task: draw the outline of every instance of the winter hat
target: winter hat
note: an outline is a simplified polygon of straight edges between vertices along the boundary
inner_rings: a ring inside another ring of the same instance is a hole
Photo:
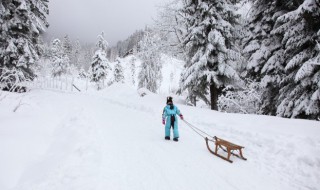
[[[173,105],[173,102],[172,97],[168,96],[170,97],[167,97],[167,104],[172,103]]]

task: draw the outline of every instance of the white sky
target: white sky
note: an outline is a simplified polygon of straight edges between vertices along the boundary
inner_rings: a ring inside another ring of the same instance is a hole
[[[55,37],[59,37],[60,38],[68,34],[71,39],[79,39],[83,42],[95,42],[97,35],[104,31],[106,39],[110,45],[114,45],[117,41],[125,39],[136,30],[144,28],[147,24],[152,24],[152,18],[155,18],[157,14],[157,5],[159,5],[166,0],[50,0],[49,5],[50,13],[48,18],[50,25],[49,29],[47,31],[47,39],[50,40]]]

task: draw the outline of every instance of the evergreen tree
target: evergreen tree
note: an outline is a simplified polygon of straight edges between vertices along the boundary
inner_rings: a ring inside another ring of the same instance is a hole
[[[211,109],[218,110],[217,104],[218,96],[223,88],[229,85],[234,85],[236,81],[240,81],[237,71],[235,69],[241,57],[236,43],[237,35],[235,26],[237,25],[237,20],[239,16],[236,12],[235,4],[239,2],[239,0],[218,0],[214,1],[208,0],[184,0],[184,5],[180,12],[183,17],[182,22],[186,24],[185,28],[187,29],[183,37],[182,42],[186,49],[187,62],[185,66],[185,69],[182,74],[180,91],[183,90],[188,90],[191,98],[199,97],[206,102],[211,104]],[[210,97],[208,100],[207,96],[210,92]]]
[[[108,73],[108,68],[109,70],[112,68],[110,68],[108,59],[106,57],[106,52],[108,44],[104,37],[104,33],[102,31],[101,35],[98,36],[98,41],[96,45],[97,49],[94,56],[93,55],[93,60],[91,64],[91,80],[97,84],[98,90],[100,90],[103,86],[104,79],[105,79]]]
[[[287,12],[297,7],[296,1],[289,1],[273,0],[269,1],[259,0],[251,0],[252,4],[251,12],[248,17],[250,18],[246,27],[249,29],[249,35],[243,40],[244,52],[248,60],[245,76],[257,82],[259,82],[262,90],[262,102],[260,112],[263,114],[276,115],[276,106],[279,95],[280,83],[285,74],[284,71],[284,53],[283,47],[281,44],[282,35],[275,35],[271,33],[275,25],[277,18]]]
[[[319,117],[320,102],[319,97],[319,65],[317,65],[319,53],[317,48],[318,32],[320,28],[320,23],[319,19],[320,11],[319,0],[291,0],[287,1],[275,0],[269,1],[257,0],[253,0],[253,5],[248,26],[251,33],[244,41],[244,52],[248,55],[249,61],[247,67],[247,76],[259,82],[262,90],[262,104],[261,111],[263,114],[278,115],[284,117],[314,118]]]
[[[0,76],[5,77],[7,80],[0,80],[1,85],[8,89],[9,89],[16,83],[22,80],[32,80],[35,76],[32,67],[39,57],[41,50],[39,45],[40,34],[45,31],[45,28],[49,26],[45,18],[49,12],[48,7],[48,0],[28,1],[30,0],[5,0],[0,2]],[[15,75],[16,71],[21,75]]]
[[[124,79],[123,68],[121,65],[120,60],[117,60],[117,62],[114,69],[114,78],[115,82],[117,82],[124,83]]]
[[[155,34],[149,31],[145,33],[144,39],[139,43],[140,51],[139,56],[142,61],[141,70],[138,77],[139,82],[138,83],[138,87],[140,88],[144,87],[152,92],[156,92],[160,85],[160,83],[162,79],[161,69],[162,67],[160,61],[160,54],[158,50],[159,37]]]
[[[62,44],[63,50],[66,55],[66,57],[67,55],[70,61],[72,60],[72,58],[73,46],[71,41],[68,35],[67,35],[63,38],[63,42]],[[73,62],[71,62],[71,64],[75,63]]]
[[[283,48],[282,55],[283,53],[283,63],[286,74],[281,81],[280,94],[278,101],[277,115],[284,117],[289,117],[308,118],[315,119],[320,116],[320,53],[319,45],[318,43],[320,39],[320,0],[301,0],[299,1],[291,1],[293,2],[300,3],[299,6],[295,6],[293,10],[282,15],[277,20],[272,35],[281,35],[281,44]]]
[[[52,53],[51,57],[51,61],[53,66],[52,71],[52,75],[55,77],[63,75],[61,74],[66,74],[69,66],[69,61],[70,63],[68,56],[65,54],[64,49],[60,40],[59,39],[55,39],[52,43],[51,53]]]

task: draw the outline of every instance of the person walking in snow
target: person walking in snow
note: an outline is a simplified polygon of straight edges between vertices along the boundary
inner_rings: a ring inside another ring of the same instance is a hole
[[[183,120],[183,116],[178,108],[178,107],[173,104],[172,97],[167,97],[167,105],[164,107],[162,117],[162,122],[164,126],[165,124],[165,138],[166,140],[170,140],[170,138],[171,126],[173,129],[173,140],[177,142],[179,137],[178,126],[178,121],[176,115],[179,115],[182,120]]]

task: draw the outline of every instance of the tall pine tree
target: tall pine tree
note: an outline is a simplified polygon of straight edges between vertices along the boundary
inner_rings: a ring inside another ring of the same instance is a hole
[[[114,81],[118,83],[124,83],[124,79],[123,66],[122,68],[120,60],[117,60],[117,62],[114,68]]]
[[[277,20],[272,34],[282,36],[281,40],[281,44],[284,50],[283,52],[283,62],[285,66],[286,75],[281,82],[280,94],[278,102],[277,115],[284,117],[289,117],[308,118],[313,119],[320,118],[320,56],[319,52],[320,28],[320,0],[291,1],[293,2],[299,2],[301,6],[296,6],[295,9],[279,17]]]
[[[0,81],[1,85],[8,89],[9,89],[16,83],[22,80],[32,80],[35,76],[32,67],[39,57],[41,50],[39,45],[40,34],[45,31],[45,28],[49,26],[46,18],[49,12],[48,7],[48,0],[39,0],[35,1],[23,0],[2,0],[0,3],[0,76],[7,78]],[[20,75],[16,75],[10,71],[19,71]]]
[[[243,40],[244,51],[243,51],[248,60],[248,63],[246,69],[246,77],[260,83],[260,87],[262,92],[262,104],[259,113],[271,115],[276,115],[276,107],[279,96],[280,83],[285,75],[284,68],[285,67],[284,60],[284,50],[281,42],[282,36],[273,34],[272,32],[275,26],[276,19],[287,12],[294,9],[298,6],[298,1],[288,0],[290,1],[274,0],[269,1],[261,0],[251,0],[252,4],[252,7],[248,17],[249,19],[246,28],[249,28],[249,36]]]
[[[262,104],[261,111],[263,114],[278,115],[284,117],[314,118],[319,117],[320,110],[319,85],[320,76],[319,69],[319,52],[317,46],[318,34],[320,27],[320,5],[319,0],[290,0],[286,1],[278,0],[267,1],[259,0],[252,0],[253,4],[251,11],[248,27],[252,33],[244,41],[244,51],[248,57],[247,76],[259,82],[262,90]]]
[[[71,41],[68,35],[66,35],[63,39],[62,44],[63,50],[66,55],[66,57],[67,55],[69,59],[71,64],[75,64],[73,62],[72,52],[73,54],[73,46]]]
[[[100,90],[103,86],[104,79],[105,79],[108,73],[108,70],[111,69],[109,65],[109,62],[106,56],[106,52],[108,44],[104,37],[104,33],[102,32],[98,37],[98,41],[96,45],[97,49],[93,57],[93,60],[91,64],[91,80],[94,82],[96,82],[98,90]]]
[[[182,22],[186,24],[187,31],[186,31],[182,40],[186,50],[187,61],[181,80],[181,90],[188,90],[191,95],[188,95],[195,97],[197,96],[201,98],[206,102],[211,104],[211,109],[216,110],[218,109],[217,104],[218,97],[224,87],[235,84],[240,78],[235,68],[241,57],[236,44],[237,35],[235,26],[237,25],[237,19],[241,16],[236,13],[236,8],[235,4],[239,2],[239,0],[218,0],[214,1],[210,0],[184,0],[184,6],[180,11],[183,16]],[[210,98],[206,98],[209,93]]]
[[[59,39],[55,39],[52,43],[51,54],[52,70],[52,74],[54,77],[58,77],[62,75],[62,74],[66,74],[69,67],[69,62],[70,62],[69,58],[65,52],[61,42]]]

